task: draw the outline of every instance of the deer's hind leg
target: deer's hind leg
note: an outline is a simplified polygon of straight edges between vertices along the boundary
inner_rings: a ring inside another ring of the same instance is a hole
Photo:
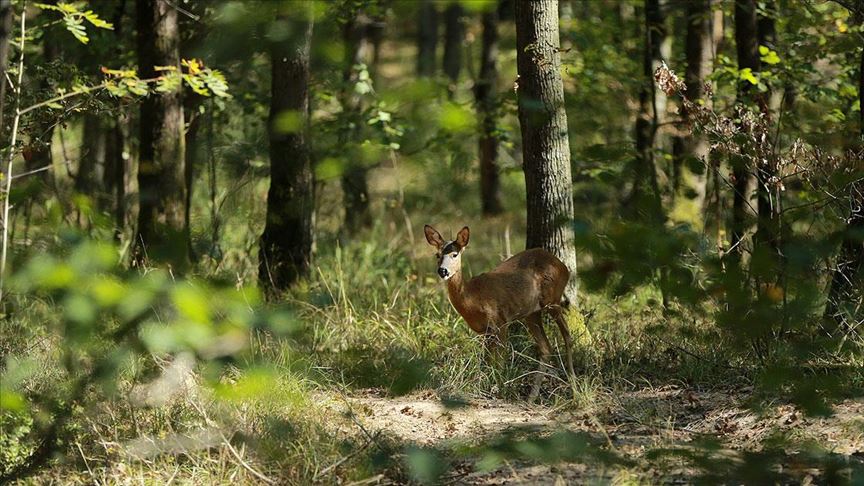
[[[540,387],[542,383],[545,372],[545,368],[549,366],[548,364],[552,351],[549,341],[543,328],[541,312],[538,311],[525,318],[524,322],[535,341],[540,355],[539,360],[540,361],[530,396],[532,400],[536,399],[539,394]]]
[[[573,350],[573,346],[572,339],[567,322],[563,315],[563,311],[560,305],[551,306],[548,310],[554,319],[559,329],[564,341],[568,372],[571,376],[575,376],[573,364],[573,358],[572,354]]]

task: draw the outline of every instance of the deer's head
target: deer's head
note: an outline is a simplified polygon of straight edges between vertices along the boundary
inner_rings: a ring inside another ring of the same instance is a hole
[[[447,280],[461,271],[461,256],[468,243],[470,232],[468,227],[464,227],[458,232],[455,240],[451,241],[445,241],[439,232],[429,225],[425,225],[424,230],[427,241],[432,246],[436,247],[436,255],[438,263],[437,268],[437,273],[442,279]]]

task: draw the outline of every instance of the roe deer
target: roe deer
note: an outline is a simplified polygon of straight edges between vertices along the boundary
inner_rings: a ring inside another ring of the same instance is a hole
[[[490,271],[466,281],[463,277],[461,269],[461,256],[468,244],[470,232],[469,227],[462,227],[454,241],[445,241],[437,230],[426,224],[424,228],[426,238],[429,244],[436,247],[438,263],[437,273],[446,283],[450,302],[472,330],[487,337],[487,344],[504,343],[507,338],[507,327],[512,321],[520,320],[525,324],[536,343],[541,357],[540,371],[553,352],[543,327],[541,312],[545,310],[554,317],[565,343],[568,372],[573,376],[572,342],[566,321],[562,314],[562,296],[571,274],[565,264],[547,250],[538,248],[526,250],[509,258]],[[537,397],[543,374],[538,371],[531,394],[532,399]]]

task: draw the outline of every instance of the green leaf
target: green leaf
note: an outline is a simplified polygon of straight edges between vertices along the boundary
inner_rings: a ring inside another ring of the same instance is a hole
[[[769,65],[774,65],[780,63],[781,60],[776,51],[764,47],[766,46],[760,46],[760,56],[761,61]],[[764,49],[765,52],[763,52],[763,47]]]
[[[467,132],[474,130],[475,118],[472,110],[466,107],[458,105],[449,101],[442,108],[439,123],[442,129],[449,132]]]
[[[177,287],[172,293],[172,299],[180,314],[189,319],[196,322],[205,323],[209,322],[211,311],[209,301],[206,295],[198,288],[191,285],[185,285]]]
[[[755,86],[759,84],[759,78],[753,73],[751,68],[746,68],[739,71],[739,79],[747,81]]]

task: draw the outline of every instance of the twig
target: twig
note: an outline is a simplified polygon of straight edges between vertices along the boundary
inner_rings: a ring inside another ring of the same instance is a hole
[[[236,450],[230,443],[220,430],[220,434],[227,448],[242,467],[259,479],[268,484],[276,484],[276,481],[261,473],[256,470],[242,459],[239,454]]]
[[[80,455],[84,462],[87,470],[94,482],[98,486],[100,482],[96,478],[83,451],[81,447],[79,442],[76,441],[75,444],[80,454]]]
[[[343,464],[364,450],[377,439],[381,432],[380,429],[372,439],[368,439],[363,445],[350,453],[344,456],[329,466],[323,469],[314,475],[312,481],[315,482],[330,472]]]

